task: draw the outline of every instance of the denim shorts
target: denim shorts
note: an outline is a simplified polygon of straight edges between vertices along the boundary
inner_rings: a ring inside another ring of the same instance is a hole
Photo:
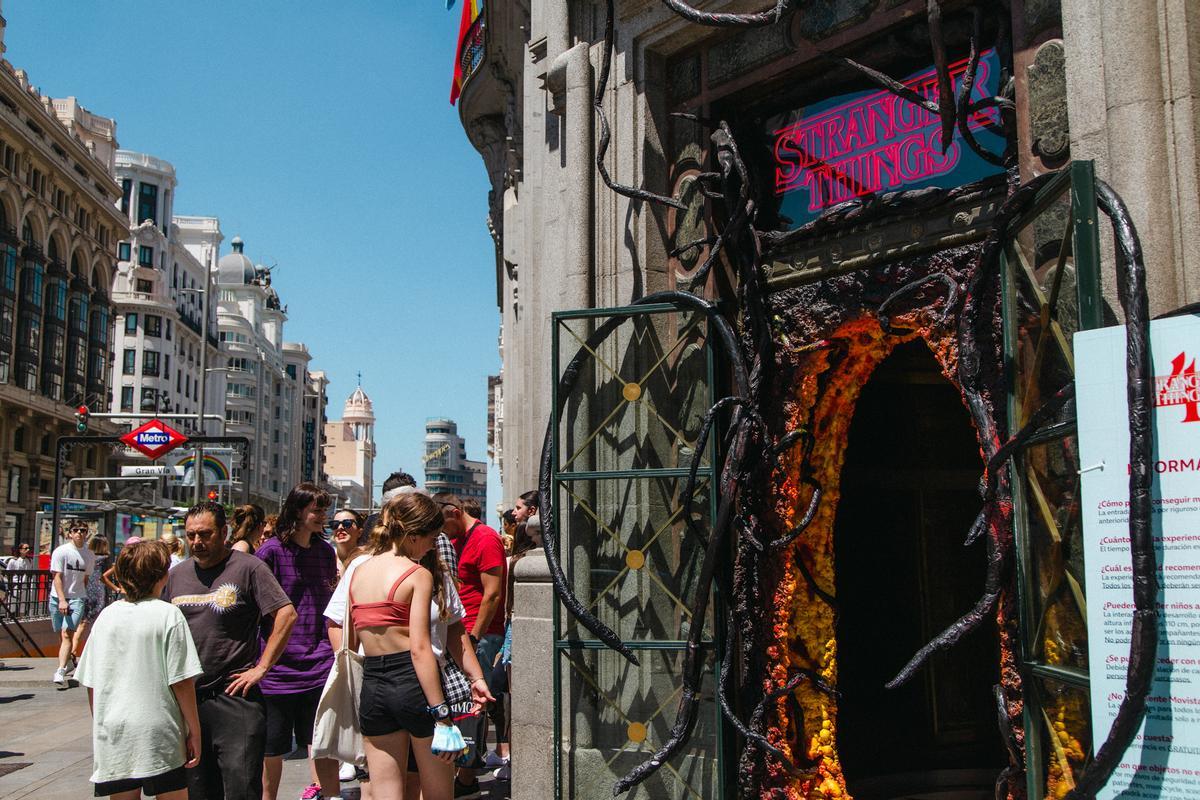
[[[360,693],[360,730],[364,736],[381,736],[404,730],[417,738],[427,738],[433,735],[434,720],[429,712],[424,693],[419,683],[409,651],[399,653],[365,657],[363,664],[363,681]]]
[[[50,598],[49,607],[53,632],[61,632],[64,628],[68,631],[75,631],[84,615],[86,604],[86,598],[68,599],[68,612],[65,616],[60,612],[57,598]]]

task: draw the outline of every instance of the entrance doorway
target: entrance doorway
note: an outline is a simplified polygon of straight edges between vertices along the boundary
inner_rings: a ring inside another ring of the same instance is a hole
[[[920,647],[973,605],[982,591],[985,571],[984,542],[964,548],[962,542],[981,505],[977,489],[982,466],[975,434],[956,388],[942,376],[928,348],[919,340],[898,347],[876,370],[862,392],[849,433],[834,533],[838,656],[838,748],[850,793],[858,800],[890,800],[917,795],[959,800],[991,798],[996,775],[1006,762],[998,732],[991,687],[998,682],[998,640],[994,622],[969,635],[948,651],[938,654],[904,686],[889,691],[884,686]]]

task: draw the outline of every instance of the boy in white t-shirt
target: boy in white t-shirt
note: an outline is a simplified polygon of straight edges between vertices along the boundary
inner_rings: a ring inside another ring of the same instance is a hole
[[[49,609],[53,631],[61,635],[57,669],[52,680],[61,690],[68,687],[68,678],[74,669],[72,653],[80,642],[76,641],[80,633],[80,623],[85,613],[88,577],[94,571],[95,555],[83,544],[88,531],[87,523],[82,520],[67,520],[65,527],[66,541],[55,549],[51,556],[50,568],[52,575],[52,584],[49,596]]]
[[[170,567],[170,550],[160,542],[145,541],[124,548],[116,560],[115,577],[125,596],[101,611],[77,669],[77,679],[88,688],[93,717],[93,750],[95,795],[132,800],[146,794],[165,800],[187,800],[187,769],[197,765],[201,750],[201,732],[197,709],[194,678],[203,671],[187,622],[181,610],[160,599]]]

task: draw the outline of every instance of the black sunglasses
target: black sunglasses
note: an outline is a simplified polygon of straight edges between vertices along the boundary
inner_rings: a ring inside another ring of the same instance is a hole
[[[336,531],[340,529],[349,529],[358,525],[353,519],[347,519],[345,520],[338,520],[332,521],[329,525],[329,529],[332,531]]]

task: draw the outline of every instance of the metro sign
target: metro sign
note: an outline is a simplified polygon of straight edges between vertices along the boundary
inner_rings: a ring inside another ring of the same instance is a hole
[[[172,428],[160,420],[155,419],[147,422],[125,435],[121,437],[120,441],[130,447],[137,450],[152,460],[156,459],[187,442],[187,437]]]

